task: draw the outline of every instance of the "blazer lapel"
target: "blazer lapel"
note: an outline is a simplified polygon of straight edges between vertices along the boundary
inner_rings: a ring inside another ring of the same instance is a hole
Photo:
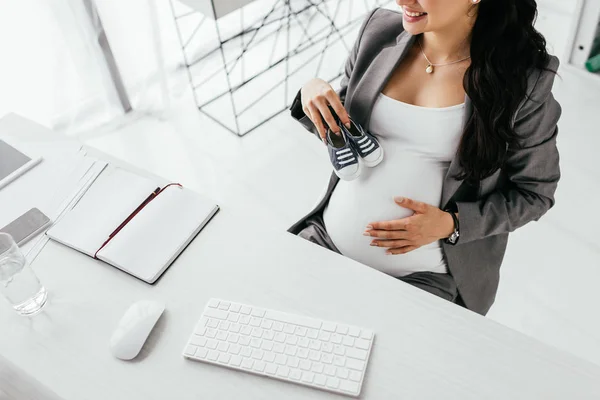
[[[444,180],[442,194],[442,201],[441,206],[443,210],[448,206],[448,202],[463,182],[463,180],[457,180],[453,177],[460,172],[460,163],[457,155],[455,155],[448,169],[446,176]],[[469,97],[466,95],[465,102],[465,115],[464,119],[463,128],[464,128],[471,117],[472,113],[472,103]]]
[[[376,98],[382,90],[396,68],[407,54],[413,43],[416,37],[407,32],[403,32],[398,36],[396,44],[382,49],[369,66],[361,79],[355,89],[348,108],[350,115],[367,130],[370,119],[372,109]]]

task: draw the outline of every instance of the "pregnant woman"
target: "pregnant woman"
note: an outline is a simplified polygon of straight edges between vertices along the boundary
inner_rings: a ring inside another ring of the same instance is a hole
[[[340,90],[336,92],[324,80],[314,79],[302,86],[291,109],[292,116],[329,146],[353,129],[342,131],[342,125],[352,128],[350,119],[371,134],[386,155],[376,167],[364,168],[356,179],[349,181],[332,174],[326,193],[316,208],[288,231],[422,289],[484,315],[493,303],[499,283],[499,272],[510,232],[544,215],[554,204],[554,196],[560,176],[556,138],[561,109],[551,92],[559,60],[547,53],[545,39],[533,28],[537,7],[535,0],[396,0],[403,13],[378,8],[370,14],[363,25],[346,64]]]

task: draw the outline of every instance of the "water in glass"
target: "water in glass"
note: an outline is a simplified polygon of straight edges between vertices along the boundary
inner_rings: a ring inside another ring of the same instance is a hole
[[[40,311],[45,304],[47,299],[47,292],[40,282],[11,236],[4,233],[0,233],[0,291],[11,304],[18,313],[22,315],[33,315]]]

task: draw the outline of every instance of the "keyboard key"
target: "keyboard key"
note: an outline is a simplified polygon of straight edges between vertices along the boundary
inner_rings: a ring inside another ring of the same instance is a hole
[[[252,369],[253,363],[254,365],[254,360],[253,360],[249,358],[244,358],[241,364],[241,367],[245,369]]]
[[[208,303],[208,307],[213,308],[217,308],[219,304],[219,300],[214,299],[210,299]]]
[[[287,356],[283,354],[277,354],[275,357],[275,363],[282,365],[286,365],[287,363]]]
[[[305,336],[307,333],[307,328],[302,326],[297,326],[295,332],[296,335],[301,336]]]
[[[252,350],[248,347],[243,347],[241,350],[240,354],[242,357],[249,358],[251,355],[252,354]]]
[[[208,353],[207,359],[212,360],[210,361],[215,361],[217,360],[219,356],[219,352],[215,350],[210,350]]]
[[[264,329],[271,329],[273,324],[273,321],[266,319],[264,320],[263,320],[260,326]]]
[[[309,348],[315,350],[320,350],[321,348],[321,342],[317,340],[310,340],[309,344]]]
[[[299,348],[297,352],[297,356],[304,359],[308,358],[309,352],[309,350],[305,348]]]
[[[285,345],[285,354],[292,356],[295,356],[297,352],[297,348],[296,347],[291,345],[287,345],[286,347]]]
[[[228,349],[230,345],[226,342],[220,342],[217,347],[217,351],[218,350],[221,352],[227,352]]]
[[[221,353],[217,361],[224,364],[228,364],[230,360],[231,356],[229,354],[225,353]]]
[[[277,321],[274,321],[273,326],[273,330],[279,332],[283,331],[284,326],[281,322]]]
[[[233,323],[232,325],[231,323],[230,330],[231,332],[238,333],[240,332],[240,328],[241,328],[239,324],[235,323]]]
[[[321,321],[311,318],[295,315],[293,315],[282,312],[271,310],[267,310],[265,314],[267,318],[277,321],[288,323],[296,325],[300,325],[311,328],[318,329],[321,327]]]
[[[251,335],[257,338],[258,338],[262,337],[263,331],[261,328],[253,328],[251,332]]]
[[[254,364],[253,369],[258,372],[261,372],[265,370],[266,364],[264,361],[258,360],[259,361],[255,361]]]
[[[218,309],[222,310],[227,311],[229,310],[230,304],[229,302],[221,301],[220,302],[218,308]]]
[[[275,335],[274,331],[270,330],[263,332],[263,338],[267,340],[273,340]]]
[[[315,329],[308,329],[307,333],[307,337],[311,339],[317,339],[319,331]]]
[[[275,334],[274,340],[277,342],[282,343],[284,343],[286,339],[286,334],[282,332],[277,332],[279,333]]]
[[[300,370],[296,369],[292,369],[290,372],[289,377],[292,379],[297,380],[301,380],[302,374],[302,373]]]
[[[249,324],[251,326],[255,327],[259,327],[261,325],[262,319],[261,319],[257,317],[251,317]]]
[[[324,365],[319,363],[313,363],[312,368],[311,366],[311,371],[316,373],[318,374],[322,374],[324,369]]]
[[[339,388],[350,393],[357,393],[359,388],[359,386],[357,383],[345,380],[342,380]]]
[[[361,349],[368,350],[370,346],[369,341],[368,341],[364,339],[357,339],[355,344],[357,348]]]
[[[311,361],[304,359],[299,361],[299,368],[303,369],[304,370],[308,371],[311,369],[311,365],[312,365]]]
[[[213,350],[217,348],[218,344],[218,342],[216,340],[212,339],[208,339],[205,347],[206,347]]]
[[[207,341],[207,338],[202,336],[193,335],[193,336],[190,341],[190,342],[192,345],[200,347],[204,347]]]
[[[247,315],[241,315],[238,322],[241,324],[245,325],[249,324],[249,323],[251,319],[252,318]]]
[[[229,353],[236,355],[240,353],[241,349],[241,346],[236,344],[229,346]]]
[[[244,346],[248,346],[250,342],[250,337],[246,336],[240,336],[239,343],[240,345]]]
[[[234,303],[232,305],[231,303],[230,311],[234,312],[235,313],[239,313],[241,306],[240,304]]]
[[[335,344],[341,344],[343,339],[342,340],[342,336],[336,333],[333,333],[331,336],[331,337],[330,341]]]
[[[362,375],[360,372],[356,371],[350,371],[349,376],[350,380],[358,382],[360,382]]]
[[[345,346],[339,345],[335,345],[333,348],[333,353],[337,355],[343,356],[344,355],[346,351],[344,347]]]
[[[252,352],[252,358],[257,359],[255,360],[260,360],[262,359],[264,355],[264,351],[259,349],[254,349]]]
[[[230,312],[228,316],[228,321],[232,322],[236,322],[235,323],[239,321],[239,314]]]
[[[251,312],[251,308],[248,306],[242,306],[240,310],[241,313],[244,314],[249,315]]]
[[[319,361],[321,357],[321,353],[318,352],[314,350],[310,350],[309,353],[309,358],[314,361]]]
[[[219,319],[222,320],[226,320],[228,315],[228,312],[219,309],[211,308],[206,308],[204,312],[204,316],[211,318]]]
[[[288,357],[287,363],[286,363],[289,367],[294,368],[298,368],[299,366],[299,359],[296,357]]]
[[[326,378],[324,376],[320,375],[316,375],[314,381],[314,383],[321,386],[325,386],[326,382]]]
[[[339,387],[340,383],[340,381],[339,379],[334,377],[329,377],[331,378],[327,378],[327,387],[335,389]]]
[[[309,339],[305,337],[301,337],[298,341],[298,346],[306,348],[308,348],[309,344]]]
[[[348,379],[349,375],[349,370],[346,368],[338,367],[337,370],[337,376],[340,378],[344,379]]]
[[[231,343],[237,343],[239,340],[239,335],[234,333],[229,333],[228,338],[227,336],[227,341]]]
[[[279,353],[284,353],[285,347],[283,344],[279,343],[274,343],[273,350],[274,352]]]
[[[328,332],[332,332],[331,333],[336,331],[336,324],[331,322],[323,322],[322,328],[321,329]]]
[[[338,333],[342,335],[347,335],[349,330],[348,326],[344,325],[338,325],[336,331]]]
[[[197,358],[203,359],[207,357],[208,353],[208,349],[204,348],[199,348],[196,352],[194,357]]]
[[[346,367],[356,370],[361,371],[364,369],[365,365],[366,364],[362,361],[351,358],[348,358],[346,362]]]
[[[252,329],[251,327],[247,325],[243,325],[240,330],[240,333],[244,335],[250,335],[252,331]]]
[[[193,345],[188,345],[184,351],[184,355],[185,354],[189,356],[194,356],[194,355],[196,351],[197,347]]]
[[[287,335],[286,342],[287,344],[296,345],[298,341],[298,337],[297,337],[293,335]]]
[[[243,358],[238,355],[232,355],[231,359],[230,360],[230,365],[235,366],[240,366]]]
[[[251,313],[251,315],[256,317],[263,318],[265,315],[265,310],[263,309],[258,308],[254,308]]]
[[[345,366],[346,360],[344,357],[338,356],[334,356],[333,363],[335,365],[341,367]]]
[[[270,341],[264,340],[263,341],[261,347],[264,350],[270,351],[274,349],[273,348],[274,343]]]
[[[290,371],[289,367],[281,365],[277,367],[277,375],[281,377],[288,377]]]
[[[333,361],[333,355],[329,354],[322,354],[321,358],[321,362],[328,364],[331,364]]]
[[[326,342],[330,340],[331,335],[330,333],[325,331],[321,331],[319,334],[318,338],[321,340]]]
[[[330,353],[334,351],[334,346],[332,343],[326,342],[327,343],[323,343],[322,348],[321,350],[324,352]]]
[[[218,328],[219,324],[219,320],[214,319],[210,319],[207,323],[207,325],[206,326],[210,328]]]
[[[277,370],[277,365],[271,364],[267,364],[265,371],[266,373],[271,375],[275,375]]]
[[[287,334],[294,334],[295,330],[295,326],[290,324],[286,324],[285,323],[283,332]]]
[[[361,360],[366,360],[368,355],[367,351],[354,348],[348,348],[346,352],[346,356],[349,357]]]
[[[265,352],[265,354],[263,357],[263,359],[265,362],[272,363],[274,362],[276,355],[275,353],[271,352]]]
[[[216,330],[212,328],[208,328],[206,332],[205,336],[212,339],[213,338],[215,337],[217,332]]]
[[[356,327],[350,327],[349,330],[348,334],[351,336],[355,337],[355,338],[359,337],[360,333],[360,329]]]
[[[342,343],[345,345],[350,347],[353,346],[355,341],[353,337],[349,336],[344,336],[343,339]]]
[[[303,371],[301,380],[304,382],[308,383],[312,383],[314,379],[314,373],[307,371]]]
[[[324,373],[331,376],[335,376],[337,371],[337,369],[335,366],[331,365],[325,365],[324,369]]]
[[[228,336],[228,332],[224,331],[218,331],[216,336],[216,340],[217,339],[221,341],[225,341],[226,340]]]
[[[372,331],[362,330],[361,333],[361,338],[368,340],[371,340],[373,337],[373,333]]]

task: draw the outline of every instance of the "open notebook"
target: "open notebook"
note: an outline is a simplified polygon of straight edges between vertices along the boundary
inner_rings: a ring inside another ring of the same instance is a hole
[[[113,168],[102,173],[76,206],[48,231],[47,235],[54,240],[90,256],[95,257],[148,283],[154,283],[208,222],[219,209],[217,205],[197,193],[177,185],[169,185],[162,188],[154,181],[118,168]]]

